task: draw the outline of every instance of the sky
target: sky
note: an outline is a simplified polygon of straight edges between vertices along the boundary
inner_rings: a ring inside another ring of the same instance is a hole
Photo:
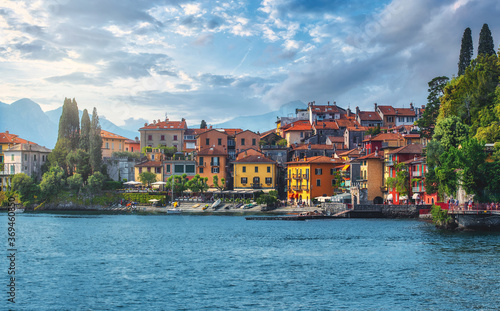
[[[117,124],[136,128],[145,122],[168,117],[172,120],[186,119],[189,125],[197,125],[203,119],[212,125],[238,116],[257,115],[272,111],[291,101],[314,102],[321,105],[336,101],[338,106],[373,110],[373,104],[408,107],[411,102],[421,106],[426,103],[428,81],[439,75],[456,76],[461,39],[465,28],[470,26],[476,53],[480,29],[485,22],[490,26],[497,49],[500,41],[500,0],[402,0],[384,1],[304,0],[221,1],[129,0],[71,0],[17,1],[3,0],[0,4],[0,102],[11,103],[22,98],[29,98],[40,104],[44,112],[62,106],[65,97],[76,98],[80,109],[96,107],[99,114]]]

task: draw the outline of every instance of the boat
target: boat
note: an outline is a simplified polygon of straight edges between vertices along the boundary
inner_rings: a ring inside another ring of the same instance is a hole
[[[192,208],[196,208],[200,206],[199,202],[198,204],[193,205]]]
[[[258,204],[254,202],[251,203],[247,204],[243,206],[243,209],[250,209],[256,206]]]
[[[16,208],[15,211],[15,213],[22,213],[26,210],[23,208]]]
[[[209,205],[207,204],[201,209],[204,211],[207,209],[208,209]]]
[[[212,204],[211,208],[214,209],[216,209],[221,202],[221,201],[222,200],[218,199]]]
[[[170,208],[172,209],[167,209],[167,214],[181,214],[182,210],[180,209],[174,208]]]

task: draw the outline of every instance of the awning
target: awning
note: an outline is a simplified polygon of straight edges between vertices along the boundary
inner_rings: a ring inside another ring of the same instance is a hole
[[[346,165],[342,168],[342,171],[345,171],[351,166],[348,164]]]
[[[400,195],[399,200],[406,200],[409,198],[406,196],[401,196]]]
[[[414,193],[416,194],[413,194],[412,198],[415,199],[420,199],[420,197],[418,193]]]
[[[387,196],[387,200],[391,200],[389,201],[393,200],[393,196],[394,195],[390,194]]]

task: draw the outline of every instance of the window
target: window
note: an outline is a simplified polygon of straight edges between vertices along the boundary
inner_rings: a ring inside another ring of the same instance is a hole
[[[399,117],[398,120],[400,122],[404,122],[405,118],[403,117]]]
[[[10,174],[15,174],[15,166],[13,165],[10,166],[10,172],[11,170]]]
[[[26,166],[24,166],[24,171],[27,171],[28,169],[28,167]]]
[[[199,164],[197,165],[202,166],[204,165],[204,157],[199,157]]]
[[[11,161],[14,161],[14,154],[11,154]]]
[[[165,135],[161,135],[160,138],[161,141],[165,141]]]
[[[174,172],[177,173],[184,173],[184,165],[179,164],[175,164],[177,165],[174,165]]]
[[[321,181],[322,180],[318,179],[316,181],[316,186],[321,186]]]
[[[148,141],[152,141],[152,135],[148,135]]]
[[[167,164],[166,167],[166,172],[169,173],[170,173],[171,169],[171,168],[170,164]]]
[[[393,117],[391,116],[392,117],[387,117],[387,122],[393,122]]]
[[[315,175],[322,175],[322,169],[320,169],[316,168],[315,171]]]
[[[205,142],[206,140],[206,144],[207,146],[210,145],[210,139],[208,138],[206,138]]]
[[[211,165],[214,166],[219,166],[219,157],[212,157]]]
[[[258,166],[255,166],[255,173],[258,173]]]
[[[186,173],[195,173],[195,165],[189,164],[191,165],[186,165],[185,170]]]
[[[304,132],[300,132],[300,137],[303,138],[304,136]]]
[[[332,186],[335,186],[336,184],[336,180],[334,179],[332,179]]]
[[[332,168],[331,170],[330,168],[330,175],[334,175],[334,171],[336,171]]]
[[[218,144],[219,146],[222,145],[222,139],[220,138],[218,138]]]
[[[161,167],[156,167],[156,173],[159,174],[161,173]]]
[[[306,169],[306,180],[308,177],[309,173],[309,169]]]
[[[255,146],[256,144],[256,140],[254,137],[252,140],[252,145]]]
[[[245,138],[242,138],[241,141],[241,145],[244,146],[245,144]]]
[[[204,173],[204,168],[202,167],[199,168],[199,173],[202,174]]]
[[[153,160],[155,159],[155,155],[153,153],[151,156],[152,161]]]
[[[109,144],[107,141],[105,144],[105,148],[108,149],[109,149]]]
[[[243,184],[247,184],[247,177],[242,177],[241,180],[242,185]]]
[[[173,135],[173,141],[177,141],[178,140],[178,136],[177,135]]]
[[[139,174],[142,173],[142,167],[139,167]]]
[[[269,165],[267,168],[267,173],[270,173],[271,172],[271,168]]]
[[[24,156],[24,160],[27,161],[28,161],[28,156],[26,153]]]
[[[192,142],[187,142],[186,145],[186,149],[196,149],[196,144]]]
[[[265,183],[268,184],[272,184],[272,178],[270,177],[266,177],[265,179]]]
[[[4,162],[3,157],[4,156],[0,156],[0,163],[3,163]]]
[[[122,145],[123,144],[119,143],[119,150],[122,150]]]
[[[212,173],[219,173],[219,167],[212,167]]]
[[[37,160],[36,153],[34,156],[34,161],[36,161]]]
[[[111,149],[114,150],[114,143],[112,143],[112,145]]]
[[[151,172],[151,167],[147,167],[147,171],[150,172]]]
[[[246,166],[242,166],[242,172],[245,173],[246,173]]]

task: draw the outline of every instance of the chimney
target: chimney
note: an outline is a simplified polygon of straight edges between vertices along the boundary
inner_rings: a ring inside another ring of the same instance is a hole
[[[349,107],[347,110],[347,117],[350,117],[351,115],[351,111]]]
[[[210,125],[209,129],[212,129],[212,125]]]
[[[335,102],[334,100],[333,105],[336,106],[336,101]]]
[[[360,112],[358,105],[356,108],[356,114],[358,115]]]
[[[329,106],[330,105],[330,101],[328,101],[327,105]]]
[[[161,122],[159,118],[157,121],[159,124]]]
[[[374,103],[374,107],[375,113],[377,111],[377,107],[378,107],[377,103]]]
[[[375,149],[375,156],[378,157],[378,145]]]
[[[414,106],[413,103],[410,103],[410,109],[414,110]]]
[[[6,134],[9,134],[9,131],[5,131]],[[147,125],[147,124],[146,123],[146,125]]]

